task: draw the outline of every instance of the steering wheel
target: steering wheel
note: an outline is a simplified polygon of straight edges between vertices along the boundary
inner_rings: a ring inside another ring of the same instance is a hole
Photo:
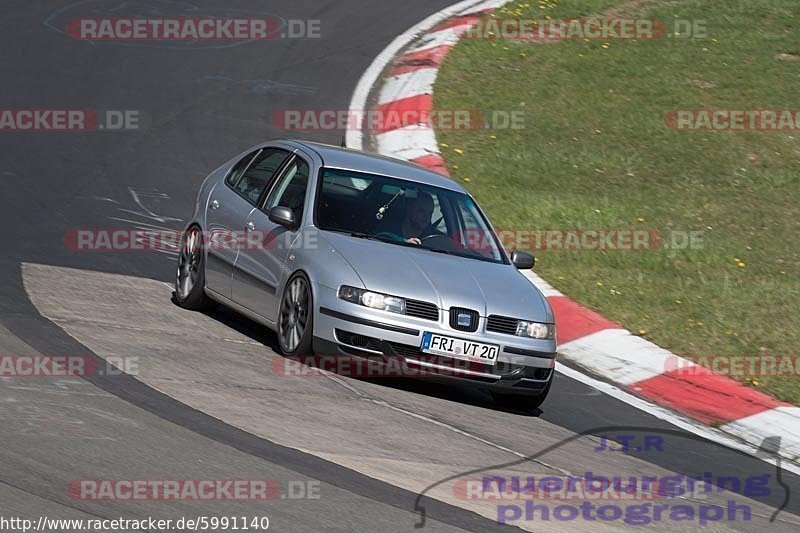
[[[373,236],[378,237],[385,237],[400,242],[405,242],[405,239],[400,235],[396,233],[387,231],[383,231],[378,233]]]

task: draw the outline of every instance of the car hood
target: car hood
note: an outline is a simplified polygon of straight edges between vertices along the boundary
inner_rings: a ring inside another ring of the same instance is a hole
[[[367,289],[413,299],[431,302],[446,310],[454,306],[477,310],[483,317],[495,314],[545,322],[553,322],[553,313],[547,301],[539,290],[513,266],[437,253],[421,249],[363,239],[332,232],[323,232],[324,239],[346,259],[361,279]]]

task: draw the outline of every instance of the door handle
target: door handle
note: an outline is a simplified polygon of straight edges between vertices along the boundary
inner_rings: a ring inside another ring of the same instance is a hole
[[[250,230],[251,231],[255,231],[256,228],[254,223],[252,222],[247,222],[246,225],[246,229]]]
[[[212,200],[210,203],[210,208],[213,210],[215,210],[219,208],[220,207],[220,203],[216,200]]]

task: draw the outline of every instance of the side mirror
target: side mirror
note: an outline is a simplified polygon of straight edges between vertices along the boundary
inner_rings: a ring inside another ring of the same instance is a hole
[[[511,253],[511,261],[517,269],[532,269],[535,263],[535,259],[534,256],[528,253],[519,251],[515,251]]]
[[[268,217],[270,221],[290,229],[294,229],[296,225],[296,220],[293,212],[290,208],[281,206],[276,206],[269,211]]]

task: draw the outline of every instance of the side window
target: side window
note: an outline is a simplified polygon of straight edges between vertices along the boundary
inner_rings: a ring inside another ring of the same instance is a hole
[[[252,204],[256,204],[262,192],[272,179],[275,173],[289,156],[288,152],[278,149],[266,148],[246,157],[235,166],[228,177],[227,182],[232,188]]]
[[[234,165],[234,166],[227,176],[225,181],[230,187],[234,188],[255,157],[260,154],[263,150],[258,150],[247,155]]]
[[[297,156],[288,166],[270,193],[265,206],[265,211],[268,211],[277,206],[287,207],[293,210],[296,219],[299,221],[302,217],[309,175],[309,167],[307,163]]]

